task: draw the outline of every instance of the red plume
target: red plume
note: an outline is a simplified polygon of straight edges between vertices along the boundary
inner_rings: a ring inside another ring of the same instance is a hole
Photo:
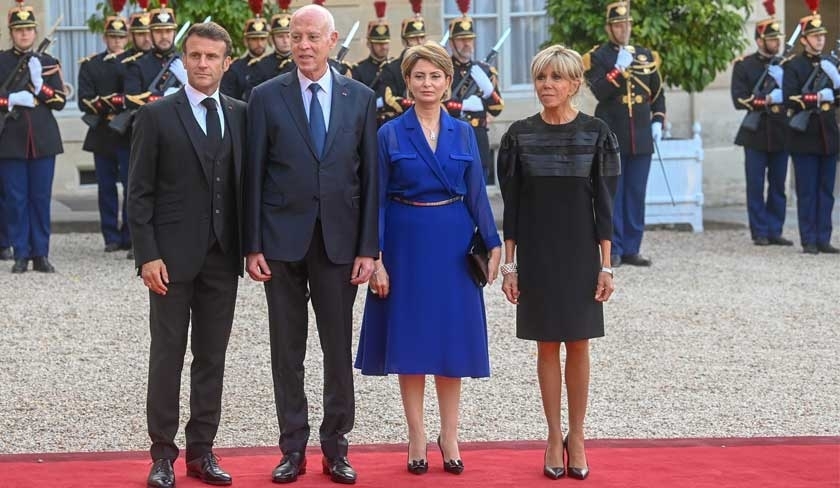
[[[385,17],[386,7],[386,1],[382,0],[379,0],[374,2],[374,6],[377,18],[381,19]]]
[[[148,9],[149,1],[150,0],[137,0],[137,2],[138,6],[144,10],[144,11]]]
[[[412,6],[412,10],[416,16],[421,14],[422,6],[422,0],[410,0],[411,6]]]
[[[263,8],[263,0],[248,0],[249,7],[253,14],[258,17],[262,14]]]
[[[165,9],[167,7],[168,1],[169,0],[159,0],[160,6],[161,9]]]
[[[813,14],[814,14],[818,13],[820,0],[806,0],[806,3]]]
[[[456,0],[459,10],[462,14],[466,16],[467,12],[469,11],[470,5],[470,0]]]
[[[115,13],[120,14],[125,6],[126,0],[111,0],[111,6]]]
[[[774,16],[775,14],[776,8],[775,10],[774,0],[764,0],[763,4],[766,11],[769,16]]]
[[[278,0],[278,6],[280,7],[281,11],[288,11],[289,7],[291,3],[291,0]]]
[[[313,4],[318,4],[316,5],[324,6],[325,0],[313,0]]]

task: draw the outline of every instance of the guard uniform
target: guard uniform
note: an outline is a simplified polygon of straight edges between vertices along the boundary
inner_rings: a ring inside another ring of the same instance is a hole
[[[15,47],[0,53],[0,78],[6,79],[18,70],[18,76],[8,90],[0,93],[0,112],[5,122],[0,138],[0,172],[5,198],[4,208],[10,242],[14,250],[15,263],[12,270],[15,274],[25,272],[31,259],[36,271],[55,272],[48,260],[50,231],[50,205],[56,155],[63,152],[62,140],[53,111],[63,109],[66,101],[59,62],[50,55],[24,52]],[[9,10],[8,21],[9,29],[37,27],[35,16],[32,6],[18,5]],[[33,65],[41,72],[39,77],[32,72]]]
[[[378,110],[378,115],[377,119],[380,126],[386,122],[402,114],[405,110],[413,105],[413,101],[407,95],[407,89],[401,69],[401,65],[409,45],[416,42],[422,43],[426,36],[426,25],[421,13],[422,3],[417,0],[411,1],[414,16],[403,20],[401,24],[401,36],[404,48],[399,57],[387,63],[382,67],[381,76],[381,87],[382,93],[377,92],[377,97],[382,97],[383,101],[382,108]]]
[[[98,187],[98,202],[101,228],[107,252],[131,248],[131,243],[125,208],[125,195],[127,187],[129,148],[129,139],[127,135],[118,133],[108,126],[114,116],[125,110],[123,86],[126,66],[121,62],[121,53],[114,54],[107,51],[82,59],[78,77],[78,102],[80,110],[86,114],[83,119],[89,127],[82,149],[93,153]],[[106,19],[105,35],[124,37],[128,35],[125,18],[113,16]],[[124,192],[122,206],[119,201],[117,186],[118,181],[122,185]],[[118,220],[122,208],[122,225]]]
[[[135,110],[148,103],[153,102],[165,96],[167,90],[180,88],[181,84],[170,70],[163,71],[175,58],[180,57],[174,45],[164,52],[156,47],[151,51],[127,63],[127,70],[124,86],[126,107]],[[165,7],[152,10],[150,14],[150,30],[177,28],[174,11],[170,8]]]
[[[838,60],[825,56],[803,52],[784,63],[784,95],[789,111],[791,129],[789,146],[794,165],[800,238],[804,251],[810,254],[821,252],[832,253],[838,252],[830,243],[832,228],[831,215],[834,204],[834,190],[838,153],[840,149],[840,137],[836,120],[836,112],[840,98],[840,91],[823,71],[821,61],[827,58],[836,67]],[[827,33],[817,12],[801,19],[802,39],[811,34]],[[823,97],[827,93],[831,93],[833,97]],[[796,124],[799,120],[803,121],[802,125]]]
[[[377,120],[380,127],[388,117],[387,113],[391,110],[384,105],[385,90],[386,86],[382,77],[382,71],[392,58],[377,59],[371,49],[370,55],[352,67],[354,79],[366,85],[376,93]],[[369,43],[374,44],[390,43],[390,28],[385,16],[386,1],[378,1],[374,3],[377,19],[369,22],[367,29],[367,39]]]
[[[663,124],[665,119],[665,100],[660,72],[660,59],[658,54],[644,47],[628,45],[623,48],[632,55],[632,63],[622,72],[616,65],[620,47],[612,41],[594,48],[583,56],[586,80],[598,102],[595,111],[595,116],[605,121],[617,137],[620,149],[621,169],[616,195],[614,200],[612,254],[634,265],[630,259],[638,259],[644,230],[645,202],[646,188],[654,146],[651,123]],[[607,23],[632,22],[628,4],[622,1],[607,5]]]
[[[229,96],[245,101],[253,88],[259,80],[256,67],[260,60],[271,56],[267,49],[259,57],[249,50],[242,56],[233,62],[223,76],[220,87],[220,91]],[[266,21],[260,16],[260,12],[254,12],[255,17],[248,20],[245,25],[244,32],[245,39],[267,39],[269,35],[269,27]]]

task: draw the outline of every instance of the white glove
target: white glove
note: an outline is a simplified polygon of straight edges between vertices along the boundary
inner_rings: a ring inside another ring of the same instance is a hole
[[[9,111],[13,110],[14,106],[21,106],[25,107],[34,108],[35,104],[35,97],[31,92],[27,91],[18,91],[10,93],[8,97],[8,101]]]
[[[830,88],[824,88],[817,93],[819,103],[824,101],[833,103],[835,101],[835,97],[834,90]]]
[[[470,71],[470,75],[481,91],[482,94],[482,98],[487,98],[493,95],[494,89],[493,83],[481,67],[477,64],[473,64]]]
[[[618,69],[623,72],[627,67],[631,65],[633,61],[633,57],[631,53],[622,46],[619,50],[615,66]]]
[[[34,55],[29,58],[28,65],[30,75],[30,79],[33,85],[34,89],[34,93],[39,93],[43,86],[43,80],[42,73],[43,71],[41,61]]]
[[[783,87],[783,68],[778,65],[770,65],[768,68],[768,75],[772,77],[775,82],[777,87]]]
[[[657,121],[658,122],[653,122],[651,127],[652,137],[654,141],[659,142],[662,138],[662,123]]]
[[[773,105],[781,104],[783,100],[782,90],[779,88],[774,89],[767,95],[766,100],[770,104],[775,104]]]
[[[383,97],[378,97],[376,100],[376,109],[382,109],[382,108],[384,105]]]
[[[179,82],[183,85],[187,83],[187,73],[182,61],[180,58],[175,58],[172,62],[169,69],[172,74],[177,78]]]
[[[484,105],[481,99],[476,95],[472,95],[466,99],[462,103],[462,112],[480,112],[484,110]]]
[[[170,87],[165,90],[163,95],[166,96],[168,96],[177,92],[178,92],[179,88],[174,87]]]
[[[827,59],[822,59],[820,65],[823,71],[831,80],[835,89],[840,88],[840,74],[837,67],[833,62]]]

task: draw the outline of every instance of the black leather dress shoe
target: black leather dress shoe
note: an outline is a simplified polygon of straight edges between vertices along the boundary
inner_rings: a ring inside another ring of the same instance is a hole
[[[28,267],[29,259],[16,259],[11,270],[12,274],[18,274],[23,273],[27,271]]]
[[[328,474],[333,482],[343,484],[356,484],[357,475],[346,457],[339,457],[331,459],[324,457],[322,463],[324,474]]]
[[[147,486],[151,488],[173,488],[175,485],[175,475],[172,460],[166,459],[155,460],[147,480]]]
[[[212,485],[228,485],[232,484],[232,477],[218,465],[218,460],[212,452],[209,452],[204,455],[186,463],[188,476],[200,479],[204,483]]]
[[[816,244],[807,244],[803,246],[803,253],[808,254],[812,254],[814,255],[819,254],[819,250]]]
[[[840,253],[840,249],[834,247],[827,243],[828,244],[817,244],[817,248],[819,252],[829,254],[836,254]]]
[[[5,248],[0,248],[0,260],[12,260],[13,258],[13,252],[11,247],[7,247]]]
[[[768,238],[768,240],[771,245],[786,246],[791,246],[793,245],[793,241],[787,239],[780,236],[776,236],[778,237],[772,237]]]
[[[107,243],[104,248],[104,252],[109,253],[118,251],[121,247],[120,244],[116,243]]]
[[[272,471],[272,481],[275,483],[290,483],[296,481],[298,476],[306,473],[306,459],[303,452],[291,452],[284,455],[277,467]]]
[[[634,254],[622,256],[621,261],[624,264],[646,267],[651,266],[652,262],[650,259],[645,257],[640,254]]]
[[[758,237],[753,239],[754,245],[759,246],[766,246],[770,245],[770,241],[768,238],[764,237]]]
[[[621,266],[622,260],[620,255],[611,255],[611,265],[613,268]]]
[[[42,256],[40,257],[36,257],[32,259],[33,263],[33,270],[40,272],[47,273],[55,273],[55,269],[52,264],[48,261],[47,257]]]

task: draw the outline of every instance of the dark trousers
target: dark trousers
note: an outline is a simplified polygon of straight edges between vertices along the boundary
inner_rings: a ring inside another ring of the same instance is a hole
[[[494,166],[490,151],[490,147],[488,133],[488,129],[485,127],[475,127],[474,131],[481,159],[481,163],[484,170],[485,185],[495,185],[495,177]]]
[[[272,273],[272,279],[264,284],[268,306],[272,371],[276,408],[280,433],[279,444],[284,453],[304,451],[309,438],[308,405],[304,390],[304,371],[308,326],[308,300],[311,296],[324,362],[324,416],[319,431],[322,450],[327,458],[346,456],[348,445],[345,435],[353,428],[355,411],[351,350],[352,332],[352,311],[358,287],[350,284],[352,264],[334,264],[328,258],[325,250],[320,222],[317,222],[310,247],[304,259],[298,262],[267,261]]]
[[[833,193],[837,168],[837,154],[827,155],[797,154],[792,154],[794,164],[798,215],[800,237],[802,245],[829,244],[831,239],[832,227],[831,215],[834,204],[834,197]]]
[[[746,188],[748,217],[752,239],[778,237],[782,234],[786,211],[785,183],[789,156],[788,152],[767,152],[744,148],[745,158]]]
[[[129,155],[129,148],[121,148],[113,155],[94,153],[94,159],[98,190],[98,203],[100,218],[101,230],[106,244],[117,244],[123,247],[129,247],[131,242],[127,221],[125,199],[127,186]],[[123,200],[121,205],[118,196],[117,182],[123,186]],[[122,226],[119,222],[120,213],[122,217]]]
[[[152,442],[150,453],[153,459],[176,459],[179,452],[174,440],[179,426],[179,406],[180,382],[187,342],[187,336],[191,321],[191,350],[193,357],[190,373],[190,417],[185,429],[187,461],[197,458],[211,450],[220,420],[225,356],[232,325],[238,281],[236,256],[224,255],[215,244],[208,253],[202,271],[190,282],[169,283],[167,295],[163,296],[150,292],[150,327],[151,337],[147,401],[147,420],[149,436]]]
[[[4,193],[2,174],[0,174],[0,249],[3,249],[11,247],[11,243],[8,231],[7,219],[6,214],[5,191]]]
[[[51,192],[55,166],[55,156],[49,156],[41,159],[0,160],[0,178],[4,187],[5,199],[5,213],[9,238],[14,249],[15,259],[29,259],[35,257],[46,257],[49,253]]]
[[[651,155],[637,155],[621,154],[621,173],[618,179],[617,189],[614,201],[613,222],[612,254],[621,256],[639,254],[645,223],[645,208],[646,188],[651,162]]]

